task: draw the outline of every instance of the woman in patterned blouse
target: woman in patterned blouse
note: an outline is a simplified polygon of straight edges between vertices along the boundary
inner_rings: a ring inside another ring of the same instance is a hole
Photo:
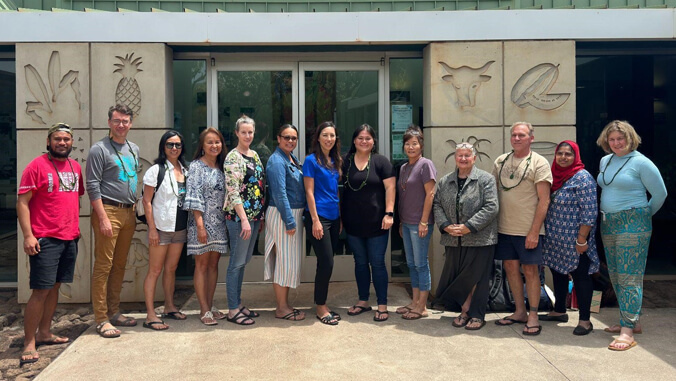
[[[580,312],[578,326],[573,330],[573,335],[587,335],[594,329],[590,319],[590,309],[593,291],[593,285],[590,275],[598,271],[599,265],[594,232],[598,213],[596,183],[592,176],[586,171],[580,158],[578,145],[574,142],[566,140],[558,145],[555,152],[555,160],[552,165],[553,183],[551,189],[551,201],[545,221],[546,232],[543,249],[544,264],[550,268],[554,280],[555,308],[553,312],[538,317],[542,321],[567,322],[566,301],[568,290],[569,274],[572,275]]]
[[[226,155],[224,166],[226,190],[224,209],[230,245],[230,262],[227,270],[226,283],[229,312],[228,321],[241,325],[250,325],[255,323],[254,318],[260,315],[256,312],[252,311],[243,306],[241,300],[241,290],[245,266],[251,259],[264,216],[265,175],[264,168],[258,155],[250,146],[254,138],[255,126],[255,121],[247,116],[243,116],[236,121],[235,132],[238,139],[238,145]]]

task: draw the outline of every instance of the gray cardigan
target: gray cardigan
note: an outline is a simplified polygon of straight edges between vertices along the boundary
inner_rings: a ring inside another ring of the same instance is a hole
[[[443,229],[449,225],[459,223],[464,224],[472,232],[463,236],[461,242],[462,246],[476,247],[493,245],[497,243],[497,218],[499,210],[496,183],[494,176],[487,172],[474,166],[467,179],[459,198],[459,219],[456,215],[456,197],[458,192],[457,171],[452,172],[442,177],[436,185],[436,192],[433,204],[434,219],[442,235],[440,242],[443,246],[459,247],[458,237],[451,236]]]

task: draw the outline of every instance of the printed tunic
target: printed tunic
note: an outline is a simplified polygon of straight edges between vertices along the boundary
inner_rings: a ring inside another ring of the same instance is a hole
[[[596,183],[591,175],[585,170],[581,170],[571,178],[558,190],[552,194],[552,198],[545,221],[546,234],[544,238],[543,249],[543,264],[553,270],[561,274],[567,274],[576,269],[579,262],[579,255],[575,248],[580,225],[587,225],[592,226],[587,240],[589,245],[586,253],[590,260],[589,274],[596,273],[599,269],[599,261],[595,238],[595,229],[598,212],[596,188]]]
[[[225,196],[225,182],[224,173],[219,169],[209,167],[200,160],[195,160],[190,165],[187,180],[187,191],[183,206],[184,210],[192,211],[194,210],[201,211],[205,228],[207,232],[207,244],[202,244],[197,240],[197,227],[193,212],[188,214],[188,255],[197,255],[212,251],[223,253],[227,253],[228,241],[225,222],[225,214],[222,208]]]

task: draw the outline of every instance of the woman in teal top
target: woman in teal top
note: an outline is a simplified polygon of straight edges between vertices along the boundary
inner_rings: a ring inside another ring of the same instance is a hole
[[[596,142],[608,155],[601,159],[599,175],[597,179],[598,184],[602,189],[600,207],[602,215],[601,222],[601,234],[605,250],[610,277],[617,297],[620,310],[620,324],[607,328],[607,332],[621,334],[607,347],[611,350],[620,351],[628,350],[636,345],[633,335],[641,331],[639,320],[641,310],[643,287],[643,279],[652,229],[652,216],[662,207],[667,195],[666,188],[658,169],[650,160],[636,150],[642,140],[629,123],[617,120],[607,124]],[[651,197],[649,201],[646,192],[650,193]]]

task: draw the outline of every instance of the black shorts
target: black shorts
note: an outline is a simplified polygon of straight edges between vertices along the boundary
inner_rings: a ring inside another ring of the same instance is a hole
[[[542,235],[539,236],[538,245],[533,249],[526,249],[525,246],[526,237],[502,234],[498,234],[498,242],[495,251],[495,260],[519,260],[520,263],[524,265],[541,265],[543,260],[542,248],[542,244],[544,236]]]
[[[74,240],[66,241],[54,238],[44,237],[38,239],[40,246],[40,252],[35,255],[29,256],[30,266],[30,289],[50,289],[54,287],[56,283],[73,283],[74,271],[77,255],[79,238]]]

